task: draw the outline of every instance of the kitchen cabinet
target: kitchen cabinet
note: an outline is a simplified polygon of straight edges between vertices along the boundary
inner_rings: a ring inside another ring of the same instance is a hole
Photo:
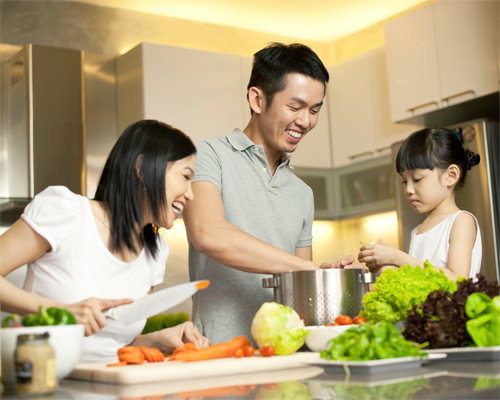
[[[130,124],[141,119],[157,119],[167,123],[183,131],[195,141],[197,140],[228,135],[235,128],[244,128],[250,117],[245,88],[248,81],[252,60],[247,57],[148,43],[142,43],[117,59],[118,124],[120,133]],[[242,75],[248,72],[248,76]]]
[[[440,1],[385,24],[385,37],[389,83],[391,116],[393,121],[403,121],[407,119],[493,93],[499,91],[498,51],[499,1]]]
[[[333,220],[335,217],[334,199],[333,176],[333,170],[329,168],[323,168],[295,167],[291,172],[298,177],[312,189],[314,194],[314,218],[317,220]]]
[[[357,163],[338,168],[334,170],[336,216],[341,219],[356,217],[395,210],[394,176],[395,172],[390,154],[388,155]]]
[[[385,52],[385,48],[379,48],[333,66],[329,68],[330,77],[329,92],[329,114],[331,126],[331,141],[333,160],[333,164],[335,168],[374,158],[381,155],[389,154],[391,144],[404,139],[411,133],[421,127],[416,125],[402,124],[396,124],[391,122]]]

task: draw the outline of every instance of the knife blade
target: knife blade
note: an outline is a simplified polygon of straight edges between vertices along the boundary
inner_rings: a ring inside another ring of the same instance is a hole
[[[103,313],[107,318],[120,321],[127,326],[142,319],[146,319],[170,308],[180,303],[200,290],[204,289],[209,286],[210,281],[206,280],[196,281],[178,285],[164,289],[141,298],[137,299],[132,303],[107,309]]]

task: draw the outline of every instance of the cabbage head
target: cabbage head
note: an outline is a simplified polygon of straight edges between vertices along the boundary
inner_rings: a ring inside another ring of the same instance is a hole
[[[304,322],[294,310],[284,305],[278,304],[274,302],[267,302],[262,305],[254,317],[251,328],[251,333],[259,348],[270,346],[274,346],[277,355],[286,355],[295,353],[304,343],[304,336],[308,333],[304,328]]]

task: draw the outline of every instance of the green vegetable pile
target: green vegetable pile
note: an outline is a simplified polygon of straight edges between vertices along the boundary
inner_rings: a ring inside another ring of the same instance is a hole
[[[300,318],[296,311],[284,305],[278,304],[274,302],[268,302],[263,304],[254,317],[251,327],[251,333],[259,348],[263,348],[269,346],[273,346],[276,351],[275,355],[286,355],[295,353],[304,343],[304,336],[308,333],[304,328],[304,322]]]
[[[411,357],[419,357],[428,355],[419,350],[426,344],[418,345],[404,339],[399,333],[398,329],[391,323],[382,321],[383,322],[373,323],[369,322],[349,329],[339,336],[333,339],[329,342],[330,348],[321,352],[320,356],[325,359],[334,360],[357,361],[364,361],[413,356]]]
[[[413,267],[409,264],[401,267],[396,270],[386,270],[380,276],[374,286],[374,290],[366,294],[363,298],[364,310],[359,314],[368,320],[373,322],[384,321],[394,323],[401,320],[406,321],[408,311],[415,305],[419,305],[424,302],[429,293],[436,290],[441,289],[445,291],[454,292],[457,287],[455,282],[448,279],[442,271],[438,271],[426,260],[423,269],[417,267]]]
[[[408,340],[419,343],[428,343],[428,348],[433,349],[459,347],[474,345],[481,346],[494,346],[500,344],[500,312],[498,306],[499,300],[494,300],[500,295],[500,286],[497,281],[489,281],[485,276],[478,274],[476,279],[458,279],[457,290],[452,293],[442,290],[438,290],[430,293],[422,304],[414,307],[408,313],[407,322],[402,332],[403,336]]]
[[[181,313],[176,314],[158,315],[148,318],[145,326],[141,334],[146,334],[175,326],[190,320],[189,317],[186,313],[181,312]]]
[[[5,318],[1,326],[5,328],[13,326],[12,323],[16,326],[25,326],[25,327],[38,326],[65,325],[73,325],[77,323],[72,313],[66,310],[54,307],[46,309],[41,305],[39,314],[30,314],[24,317],[22,321],[22,325],[20,323],[20,317],[16,313]]]
[[[466,322],[466,328],[468,332],[477,346],[500,346],[500,296],[497,296],[492,299],[484,293],[473,293],[468,297],[465,307],[466,314],[471,319]]]

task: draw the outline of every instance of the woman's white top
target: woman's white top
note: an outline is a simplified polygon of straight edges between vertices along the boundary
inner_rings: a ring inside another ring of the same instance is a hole
[[[409,251],[409,255],[419,260],[423,261],[427,260],[436,267],[447,268],[448,262],[448,256],[450,244],[449,241],[451,229],[456,218],[460,213],[468,213],[473,217],[476,228],[476,237],[472,251],[469,278],[475,278],[477,273],[479,273],[482,259],[482,249],[480,229],[477,220],[474,215],[466,211],[461,210],[456,212],[426,232],[421,234],[416,234],[420,228],[421,224],[411,231],[411,235]]]
[[[108,299],[139,298],[145,296],[152,287],[162,282],[169,250],[168,246],[160,237],[158,241],[158,252],[154,260],[145,247],[135,261],[127,263],[117,259],[105,246],[99,234],[88,198],[73,193],[63,186],[54,186],[46,189],[37,195],[24,211],[22,217],[33,229],[50,243],[52,250],[36,261],[29,265],[23,289],[65,304],[76,303],[91,297]],[[108,320],[107,325],[98,333],[84,338],[80,363],[97,362],[112,362],[117,360],[117,350],[128,344],[141,333],[145,325],[146,319],[125,327],[120,321]]]

